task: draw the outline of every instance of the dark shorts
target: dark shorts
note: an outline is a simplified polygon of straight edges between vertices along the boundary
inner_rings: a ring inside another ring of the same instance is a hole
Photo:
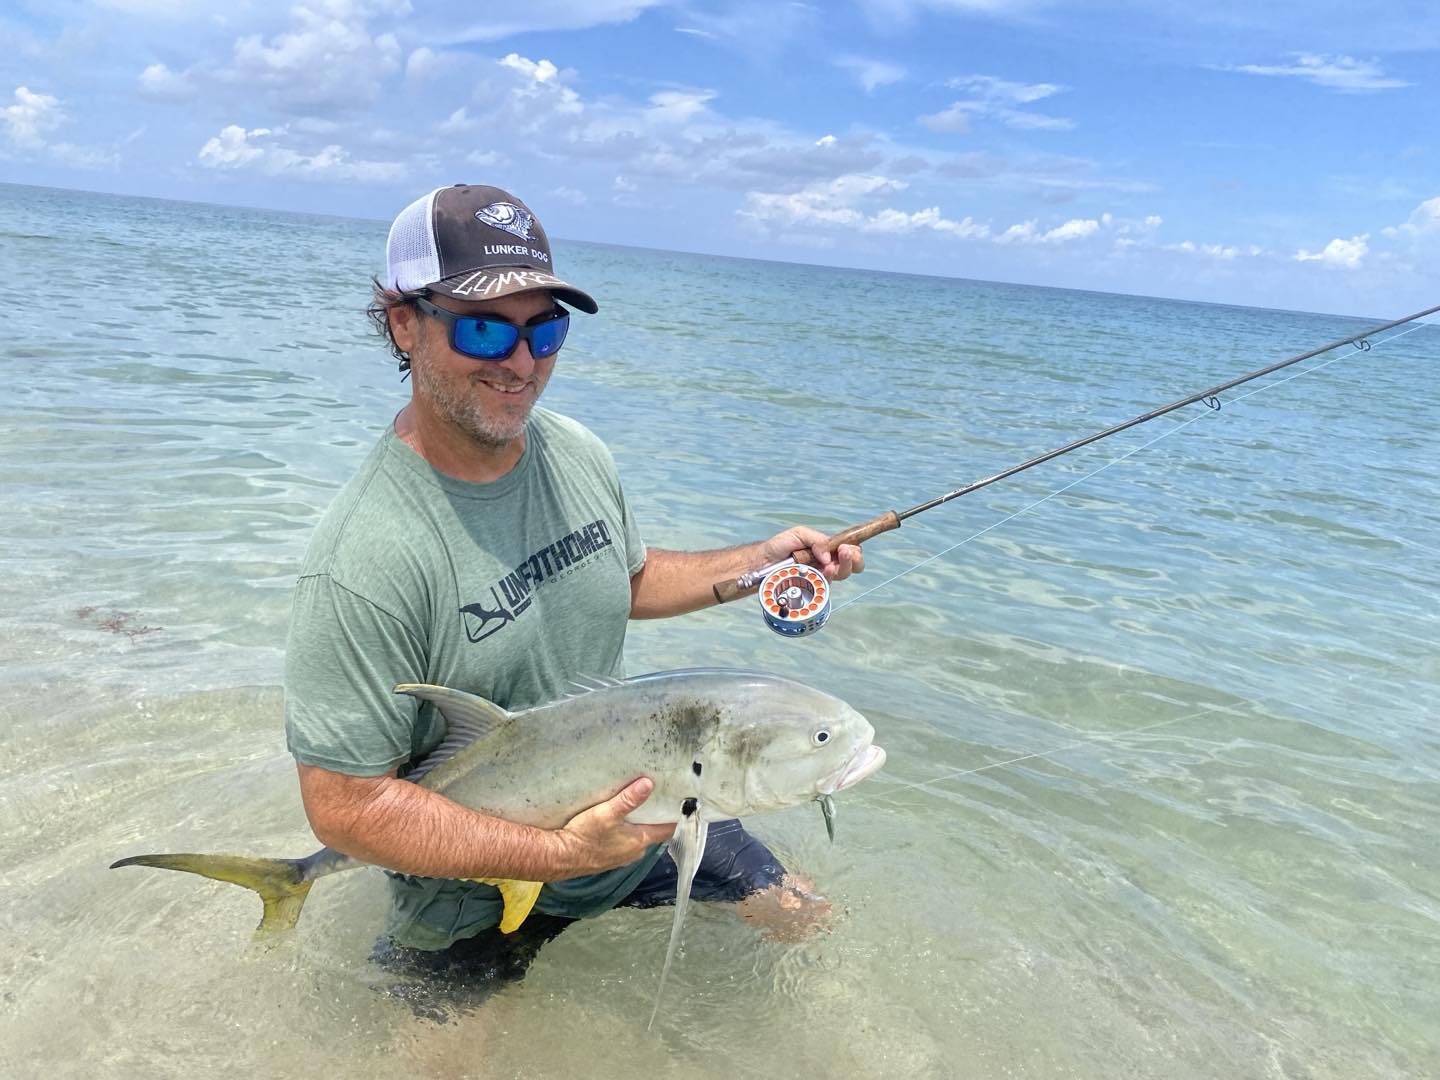
[[[493,928],[439,950],[419,950],[398,945],[387,938],[376,943],[371,959],[390,975],[399,978],[384,987],[387,993],[406,1002],[417,1015],[440,1022],[475,1007],[507,983],[519,981],[541,948],[577,919],[532,912],[515,932],[506,935]],[[691,888],[691,898],[696,900],[733,902],[781,882],[786,872],[774,855],[734,819],[710,824],[705,851]],[[678,870],[668,851],[618,907],[648,908],[675,902]]]

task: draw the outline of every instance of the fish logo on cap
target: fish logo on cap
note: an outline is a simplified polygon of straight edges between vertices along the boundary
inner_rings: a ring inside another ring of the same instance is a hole
[[[533,239],[531,231],[534,221],[533,215],[523,208],[507,202],[495,202],[476,211],[475,217],[485,223],[508,232],[525,241]]]

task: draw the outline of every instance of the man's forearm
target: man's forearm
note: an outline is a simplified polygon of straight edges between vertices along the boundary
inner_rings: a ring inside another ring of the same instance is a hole
[[[490,877],[532,881],[554,881],[592,872],[598,869],[584,861],[559,831],[522,825],[481,814],[428,789],[393,777],[379,777],[372,783],[338,783],[318,770],[302,784],[307,810],[318,838],[329,846],[355,858],[404,873],[451,879]]]
[[[728,548],[702,552],[682,552],[650,548],[643,568],[632,580],[632,601],[631,618],[641,619],[674,616],[714,605],[713,584],[733,579],[764,564],[766,560],[765,541]]]

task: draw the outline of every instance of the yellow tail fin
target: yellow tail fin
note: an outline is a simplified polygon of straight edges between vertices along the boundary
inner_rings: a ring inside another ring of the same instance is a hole
[[[256,932],[257,936],[294,928],[314,880],[305,879],[305,861],[196,854],[158,854],[126,858],[113,863],[111,869],[135,864],[191,873],[217,880],[241,885],[258,893],[264,904],[264,913]]]

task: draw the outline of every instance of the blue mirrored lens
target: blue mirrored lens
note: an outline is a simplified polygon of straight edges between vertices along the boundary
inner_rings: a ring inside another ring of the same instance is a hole
[[[544,358],[555,354],[562,346],[568,330],[569,318],[567,314],[535,325],[521,328],[505,321],[457,317],[453,323],[453,344],[458,351],[476,358],[502,360],[511,355],[522,337],[528,340],[531,355],[536,358]]]
[[[530,328],[530,349],[532,356],[538,359],[553,355],[561,348],[568,332],[569,316],[565,315],[560,317],[551,319]]]
[[[456,320],[454,328],[454,344],[457,350],[472,356],[493,359],[499,359],[509,355],[515,347],[520,337],[519,328],[506,322],[461,318]]]

